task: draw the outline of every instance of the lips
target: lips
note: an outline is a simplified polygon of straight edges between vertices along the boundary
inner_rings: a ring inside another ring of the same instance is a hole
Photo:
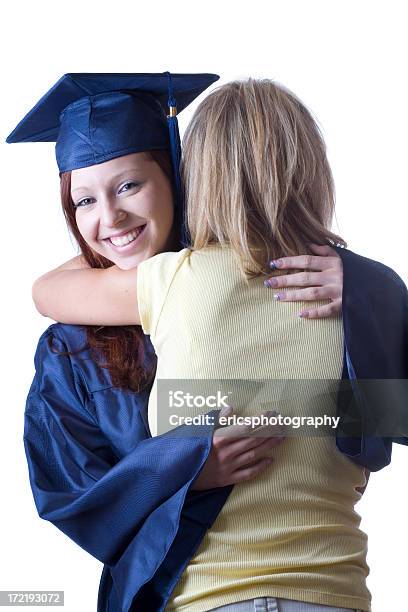
[[[107,238],[111,244],[117,247],[123,247],[135,241],[145,228],[145,225],[141,225],[126,233],[119,236],[114,236]]]

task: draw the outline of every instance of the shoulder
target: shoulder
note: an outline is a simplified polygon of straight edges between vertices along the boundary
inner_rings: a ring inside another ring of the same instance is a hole
[[[86,332],[86,328],[74,325],[69,325],[58,323],[51,325],[43,332],[38,341],[36,352],[36,358],[44,358],[46,354],[56,355],[75,353],[85,349],[87,340]]]
[[[191,249],[186,248],[176,252],[168,252],[160,253],[142,262],[138,267],[138,274],[140,270],[144,273],[160,272],[161,271],[165,273],[168,271],[176,271],[181,264],[190,258]]]
[[[171,286],[183,265],[189,258],[190,250],[186,248],[178,252],[169,252],[161,253],[139,264],[137,271],[137,296],[140,319],[143,331],[153,337],[166,299]]]
[[[113,387],[108,369],[100,366],[89,350],[87,339],[86,326],[80,326],[57,323],[49,326],[40,337],[34,359],[37,377],[43,379],[51,376],[66,383],[70,381],[80,390],[82,395]]]
[[[60,323],[56,323],[49,326],[40,337],[38,343],[39,347],[45,344],[51,344],[54,342],[59,345],[64,345],[66,351],[78,351],[86,345],[87,338],[86,333],[86,327],[82,326],[64,324]]]
[[[407,287],[403,280],[395,270],[381,262],[365,257],[345,248],[337,247],[333,247],[342,259],[344,274],[344,284],[355,281],[356,286],[363,288],[373,287],[379,289],[377,282],[382,282],[381,288],[384,288],[384,282],[388,290],[394,290],[398,293],[407,294]]]

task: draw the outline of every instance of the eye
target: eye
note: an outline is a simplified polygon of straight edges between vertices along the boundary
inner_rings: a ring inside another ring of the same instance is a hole
[[[95,200],[94,198],[84,198],[73,204],[75,208],[82,207],[86,206],[96,201]]]
[[[127,182],[123,184],[120,188],[118,193],[120,193],[128,191],[136,187],[139,187],[140,185],[141,184],[135,181],[127,181]]]

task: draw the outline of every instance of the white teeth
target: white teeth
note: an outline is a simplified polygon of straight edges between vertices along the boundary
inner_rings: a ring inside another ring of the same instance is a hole
[[[142,230],[142,228],[136,228],[136,229],[123,236],[117,237],[111,237],[110,240],[113,245],[118,246],[124,246],[135,240]]]

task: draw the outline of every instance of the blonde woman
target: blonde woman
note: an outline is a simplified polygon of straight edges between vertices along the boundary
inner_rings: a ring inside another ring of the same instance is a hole
[[[329,230],[334,210],[334,188],[323,139],[310,112],[295,95],[277,83],[251,80],[222,85],[202,102],[189,125],[184,142],[184,179],[186,188],[188,225],[192,241],[191,248],[157,255],[132,270],[123,271],[114,266],[106,270],[58,268],[37,280],[32,294],[41,313],[63,322],[108,325],[142,324],[145,334],[149,334],[158,358],[155,384],[167,379],[309,380],[328,384],[344,377],[344,371],[358,370],[358,361],[352,367],[347,343],[353,337],[353,328],[344,332],[341,318],[318,319],[308,326],[296,316],[294,303],[277,304],[265,293],[264,280],[270,274],[269,261],[278,276],[280,257],[309,252],[309,243],[344,245],[344,240]],[[161,594],[168,610],[221,611],[277,610],[281,612],[370,610],[370,594],[367,588],[367,536],[359,529],[360,519],[354,508],[366,483],[364,456],[339,451],[335,436],[289,436],[285,443],[271,450],[272,467],[256,479],[232,488],[219,514],[179,577],[173,591]],[[307,387],[291,408],[292,414],[305,415],[317,404],[312,384]],[[168,416],[157,410],[155,386],[149,401],[149,425],[154,437]],[[237,412],[254,416],[253,408],[238,400]],[[318,404],[320,411],[331,414],[336,407],[329,401]],[[349,291],[353,292],[353,277],[348,276]],[[362,258],[348,252],[359,266]],[[311,273],[309,279],[319,280],[319,273]],[[89,169],[80,170],[84,181]]]

